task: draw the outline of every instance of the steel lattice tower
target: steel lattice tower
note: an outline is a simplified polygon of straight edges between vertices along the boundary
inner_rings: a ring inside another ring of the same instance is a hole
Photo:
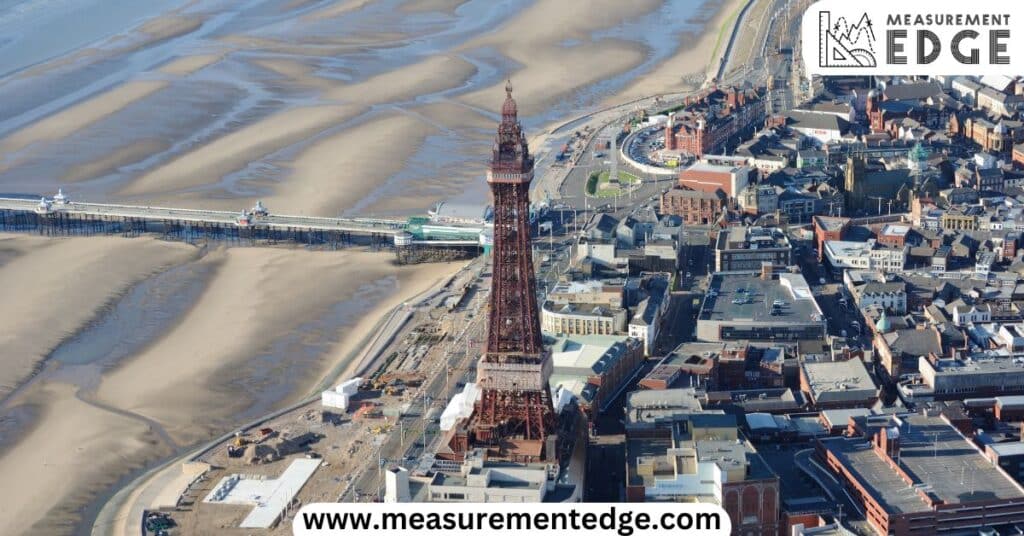
[[[557,422],[548,390],[548,382],[552,368],[550,355],[543,349],[531,248],[529,190],[534,171],[534,161],[517,115],[517,108],[509,81],[487,179],[492,192],[494,211],[493,270],[486,352],[478,367],[478,384],[482,392],[472,420],[473,444],[495,447],[514,458],[529,459],[555,456],[553,445],[545,444],[555,432]]]

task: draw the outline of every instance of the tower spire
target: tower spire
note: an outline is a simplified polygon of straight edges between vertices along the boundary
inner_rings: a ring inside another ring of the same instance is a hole
[[[511,129],[518,121],[517,114],[517,106],[516,102],[512,96],[512,87],[511,80],[508,79],[505,87],[506,93],[506,98],[502,108],[502,126],[507,130]]]

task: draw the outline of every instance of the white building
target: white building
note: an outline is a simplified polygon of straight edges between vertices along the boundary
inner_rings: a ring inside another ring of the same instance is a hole
[[[542,307],[541,318],[542,330],[552,334],[577,335],[608,335],[626,332],[627,310],[620,307],[611,307],[603,305],[571,303],[559,304],[546,301]]]
[[[889,272],[900,271],[904,269],[909,251],[909,246],[897,247],[887,247],[876,243],[873,238],[865,242],[838,241],[832,240],[824,242],[825,255],[833,267],[845,269],[864,269],[877,270]]]
[[[670,297],[670,274],[651,274],[644,279],[644,292],[648,295],[633,308],[633,314],[628,325],[628,335],[643,342],[645,356],[650,356],[658,337],[662,320],[669,307]]]
[[[906,285],[901,282],[870,282],[857,287],[855,297],[858,307],[863,308],[874,306],[879,306],[898,315],[907,314],[907,300]]]
[[[960,101],[969,106],[973,106],[977,103],[978,93],[984,86],[975,80],[967,77],[955,77],[950,85],[953,93]]]
[[[411,502],[410,488],[409,483],[409,470],[399,466],[387,470],[385,476],[385,492],[384,503],[398,503]]]
[[[830,143],[842,141],[849,128],[849,124],[845,119],[829,113],[817,113],[805,110],[793,110],[787,113],[787,124],[790,129],[801,134],[819,148]]]
[[[428,485],[427,502],[506,503],[538,503],[543,501],[547,493],[554,490],[556,484],[557,468],[549,464],[491,464],[485,461],[486,455],[478,450],[469,453],[458,474],[437,471]]]
[[[953,308],[952,316],[954,325],[959,326],[970,324],[974,324],[987,323],[991,321],[991,309],[989,305],[963,305]]]

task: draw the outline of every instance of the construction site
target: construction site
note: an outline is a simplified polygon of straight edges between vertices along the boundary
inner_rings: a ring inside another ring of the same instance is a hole
[[[359,377],[333,385],[296,407],[232,433],[177,467],[179,472],[152,501],[143,516],[153,533],[174,534],[234,533],[247,535],[253,528],[267,529],[272,534],[290,534],[290,519],[302,505],[313,502],[356,501],[379,501],[383,495],[385,467],[403,466],[413,469],[420,457],[439,436],[439,415],[452,394],[473,378],[476,358],[481,350],[483,309],[489,289],[486,259],[476,259],[442,287],[411,305],[411,315],[395,315],[397,326],[385,326],[360,358]]]

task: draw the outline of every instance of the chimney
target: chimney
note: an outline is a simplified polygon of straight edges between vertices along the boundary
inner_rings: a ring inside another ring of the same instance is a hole
[[[772,280],[774,271],[772,262],[765,261],[761,263],[761,279],[767,281]]]
[[[899,428],[895,427],[884,427],[875,434],[874,441],[875,450],[880,454],[886,456],[895,462],[899,452]]]

